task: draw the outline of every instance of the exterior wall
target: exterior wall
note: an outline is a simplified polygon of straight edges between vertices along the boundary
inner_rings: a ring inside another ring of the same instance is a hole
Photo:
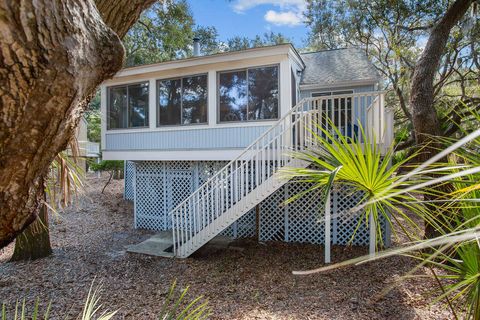
[[[269,128],[271,126],[250,126],[248,127],[236,127],[206,128],[194,130],[190,130],[186,129],[182,130],[158,131],[132,132],[127,132],[115,134],[107,134],[105,142],[106,150],[113,151],[140,150],[156,150],[160,151],[173,150],[191,150],[214,149],[242,149],[246,147]]]
[[[217,117],[218,112],[217,97],[217,76],[218,72],[258,66],[273,65],[279,65],[279,119],[291,108],[290,71],[291,61],[299,58],[294,59],[293,49],[289,46],[280,46],[264,50],[247,51],[218,57],[213,56],[142,67],[126,69],[120,72],[115,78],[104,83],[101,87],[102,133],[103,158],[107,160],[149,160],[198,159],[194,156],[186,154],[175,156],[168,152],[183,150],[187,152],[243,149],[251,143],[277,120],[272,120],[238,123],[219,123]],[[208,124],[157,127],[157,97],[156,88],[157,80],[192,75],[202,73],[208,73]],[[107,96],[107,87],[115,85],[149,81],[149,128],[119,129],[107,130],[106,122]],[[239,153],[231,152],[220,155],[213,153],[203,152],[202,160],[231,160]]]
[[[140,161],[135,163],[135,170],[133,180],[134,189],[135,227],[152,230],[171,230],[171,221],[168,213],[193,192],[197,187],[208,179],[219,168],[223,166],[226,162],[202,161]],[[278,241],[320,244],[324,244],[324,225],[321,214],[323,205],[320,194],[315,196],[310,195],[285,207],[283,203],[292,196],[307,189],[309,185],[302,183],[288,183],[259,204],[260,215],[258,228],[260,241]],[[331,195],[332,231],[332,243],[340,245],[368,245],[369,239],[369,231],[364,221],[357,217],[348,217],[349,209],[357,205],[361,198],[360,194],[352,194],[343,190],[334,190]],[[226,229],[222,234],[236,238],[249,237],[255,237],[257,230],[255,209],[252,209]],[[385,245],[389,245],[390,234],[387,223],[383,220],[383,237]],[[127,164],[127,171],[132,169]]]

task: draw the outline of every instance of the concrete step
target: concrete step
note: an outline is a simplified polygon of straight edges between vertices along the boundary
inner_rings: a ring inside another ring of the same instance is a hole
[[[127,252],[144,254],[149,255],[163,257],[174,257],[172,250],[168,250],[173,246],[172,233],[171,231],[161,231],[148,239],[138,244],[130,245],[126,247]]]
[[[161,231],[148,239],[140,243],[132,245],[126,246],[127,252],[143,254],[154,256],[164,257],[168,257],[170,258],[174,257],[172,250],[173,248],[173,239],[171,231]],[[205,245],[206,249],[228,249],[230,244],[234,239],[226,236],[218,235]],[[231,248],[237,250],[239,248]]]

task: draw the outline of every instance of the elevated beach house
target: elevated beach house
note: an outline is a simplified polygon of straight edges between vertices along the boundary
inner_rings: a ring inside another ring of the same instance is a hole
[[[134,227],[155,230],[172,230],[173,255],[185,258],[219,234],[235,237],[257,237],[261,241],[280,241],[325,244],[327,262],[330,244],[347,244],[358,225],[352,244],[368,245],[374,235],[364,222],[337,214],[347,210],[357,203],[359,196],[342,190],[333,191],[325,207],[320,196],[312,195],[288,205],[284,205],[285,200],[306,188],[305,184],[286,181],[278,172],[282,167],[305,166],[304,162],[291,158],[291,151],[316,147],[311,130],[318,131],[317,124],[327,128],[333,123],[346,135],[357,139],[360,126],[372,133],[373,141],[383,150],[392,143],[392,114],[385,110],[383,93],[378,90],[379,75],[360,49],[345,49],[299,54],[290,43],[274,46],[222,53],[123,69],[114,78],[103,83],[101,90],[103,159],[126,160],[125,198],[134,201]]]

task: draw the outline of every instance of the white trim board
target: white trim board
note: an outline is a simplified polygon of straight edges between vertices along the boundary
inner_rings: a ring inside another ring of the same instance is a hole
[[[339,82],[327,84],[300,84],[300,91],[314,90],[333,89],[335,89],[332,91],[337,91],[341,89],[342,88],[359,86],[374,85],[378,84],[379,79],[370,79],[366,80],[358,80],[343,82]]]
[[[244,149],[224,149],[220,150],[194,150],[196,151],[188,150],[164,151],[110,151],[102,150],[102,158],[105,160],[129,160],[133,161],[138,160],[138,161],[157,160],[175,160],[196,161],[219,160],[231,160],[236,158],[242,153]]]

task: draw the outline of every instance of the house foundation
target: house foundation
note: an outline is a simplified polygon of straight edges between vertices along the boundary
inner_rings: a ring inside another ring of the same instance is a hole
[[[227,163],[223,161],[126,161],[125,168],[125,199],[134,201],[135,228],[159,231],[172,230],[170,212]],[[260,241],[279,241],[297,243],[325,244],[324,204],[321,194],[310,194],[286,206],[285,201],[295,195],[308,189],[311,185],[298,182],[288,182],[224,230],[221,234],[234,238],[256,238]],[[350,244],[364,246],[369,245],[369,229],[365,221],[365,216],[361,213],[352,214],[350,210],[359,204],[363,195],[359,193],[353,193],[343,189],[336,189],[331,191],[330,200],[330,231],[331,243],[337,245],[345,245]],[[386,219],[381,218],[383,243],[388,247],[390,240],[390,229]]]

